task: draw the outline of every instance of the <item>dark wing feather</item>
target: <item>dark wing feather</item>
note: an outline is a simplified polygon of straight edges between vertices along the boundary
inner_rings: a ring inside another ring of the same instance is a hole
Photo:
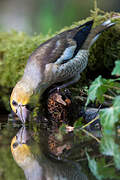
[[[89,32],[90,33],[93,23],[93,21],[88,21],[90,22],[87,22],[83,28],[79,31],[78,31],[74,37],[74,39],[77,43],[77,46],[74,52],[74,56],[73,54],[74,57],[82,46],[88,36]]]
[[[44,70],[45,65],[49,63],[53,63],[57,61],[57,59],[61,57],[61,56],[67,48],[71,46],[76,45],[76,48],[74,52],[73,51],[73,55],[74,57],[86,39],[91,29],[93,22],[94,21],[90,21],[86,23],[70,30],[65,31],[57,35],[51,39],[40,45],[32,54],[29,59],[27,64],[31,63],[31,61],[36,61],[37,64],[44,67],[43,68]]]

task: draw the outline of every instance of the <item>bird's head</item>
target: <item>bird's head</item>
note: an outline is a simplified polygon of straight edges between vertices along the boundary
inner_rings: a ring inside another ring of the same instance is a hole
[[[32,158],[33,160],[32,154],[30,148],[30,147],[27,143],[31,137],[29,135],[25,128],[26,127],[22,127],[16,135],[15,138],[14,136],[11,142],[11,151],[15,161],[16,161],[21,168],[29,167],[29,163],[30,165]]]
[[[12,92],[10,99],[10,104],[12,109],[20,119],[23,123],[25,123],[29,113],[29,111],[26,106],[27,106],[28,102],[29,102],[30,98],[32,95],[33,94],[31,90],[20,81],[20,82],[17,83]]]

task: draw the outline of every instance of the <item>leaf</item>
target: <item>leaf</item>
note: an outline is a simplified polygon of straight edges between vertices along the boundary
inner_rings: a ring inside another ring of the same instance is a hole
[[[120,76],[120,60],[119,60],[115,62],[115,66],[112,72],[112,75],[116,75]]]
[[[101,110],[100,109],[100,113],[101,125],[106,129],[113,129],[115,124],[119,119],[120,115],[120,96],[116,96],[113,102],[113,106],[109,108],[105,108]]]
[[[113,106],[109,108],[106,108],[100,111],[100,117],[101,121],[100,121],[102,126],[107,130],[109,129],[113,129],[115,122],[119,121],[118,120],[117,112],[115,108]]]
[[[87,154],[89,153],[86,153],[88,161],[88,164],[90,169],[93,174],[98,180],[101,180],[105,177],[101,175],[100,175],[98,170],[97,161],[96,163],[95,159],[91,159],[89,155]]]
[[[116,108],[116,109],[119,115],[120,113],[120,96],[116,96],[113,103],[113,107]]]
[[[83,124],[82,123],[83,118],[81,116],[76,122],[75,120],[74,127],[74,131],[75,135],[79,135],[80,138],[82,131],[80,131],[81,128]]]
[[[94,102],[97,97],[97,100],[101,103],[105,102],[104,101],[104,96],[103,96],[105,92],[109,89],[114,89],[118,91],[120,91],[120,83],[116,82],[120,80],[120,78],[112,79],[108,79],[102,78],[101,74],[100,76],[97,77],[92,83],[88,91],[88,96],[86,104],[86,106],[88,105],[90,101]]]
[[[107,86],[103,86],[106,84],[107,84],[107,80],[103,78],[101,77],[103,76],[98,76],[92,83],[88,91],[88,96],[86,104],[87,106],[90,101],[94,102],[96,98],[101,102],[105,101],[104,100],[103,94],[107,91]]]
[[[119,169],[120,169],[120,151],[119,146],[120,145],[116,144],[116,136],[115,127],[115,123],[119,121],[120,117],[120,96],[116,96],[113,102],[113,106],[109,108],[106,108],[100,111],[100,115],[101,123],[103,127],[103,137],[101,141],[101,150],[102,154],[107,155],[113,156],[113,157],[115,164],[116,168]]]
[[[91,171],[96,178],[96,179],[100,180],[104,179],[108,180],[109,179],[114,179],[118,180],[120,179],[120,175],[117,173],[116,175],[116,169],[113,167],[109,167],[109,163],[107,164],[106,165],[105,160],[104,158],[100,158],[99,161],[94,160],[96,159],[91,159],[89,155],[86,153],[88,161],[89,167]]]
[[[74,125],[74,129],[80,129],[82,126],[82,122],[80,122],[84,119],[83,118],[79,118],[79,120],[75,121]]]
[[[120,170],[120,148],[118,144],[115,144],[114,149],[114,155],[113,156],[116,168]]]
[[[111,134],[106,135],[105,133],[103,137],[104,138],[102,138],[100,147],[102,154],[109,156],[113,156],[113,158],[115,165],[117,169],[120,169],[120,149],[118,144],[116,144],[116,138],[115,134],[114,136],[112,135],[111,137]]]
[[[114,134],[114,136],[110,134],[108,134],[106,135],[105,133],[101,141],[100,148],[102,154],[109,156],[114,156],[114,149],[116,145],[115,142],[115,138],[114,140],[115,136]]]

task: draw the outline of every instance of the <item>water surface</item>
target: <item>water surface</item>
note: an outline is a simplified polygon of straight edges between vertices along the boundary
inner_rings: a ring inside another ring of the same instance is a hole
[[[56,137],[54,132],[48,133],[45,129],[41,128],[38,124],[33,125],[35,126],[28,125],[25,127],[20,124],[21,123],[17,123],[10,121],[8,123],[8,117],[1,114],[0,119],[0,176],[0,180],[25,180],[23,179],[36,180],[66,180],[93,180],[95,179],[91,173],[88,167],[88,163],[86,158],[84,149],[85,147],[85,143],[89,146],[93,144],[94,147],[94,140],[87,137],[85,141],[85,134],[82,139],[76,137],[71,133],[65,137],[63,137],[60,139]],[[90,144],[89,142],[93,142]]]

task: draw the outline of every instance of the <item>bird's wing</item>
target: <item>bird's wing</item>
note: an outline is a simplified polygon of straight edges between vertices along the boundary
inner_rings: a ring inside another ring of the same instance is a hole
[[[91,29],[93,22],[94,21],[90,21],[78,27],[74,28],[70,30],[65,31],[57,35],[51,39],[42,44],[33,52],[28,61],[28,65],[31,61],[37,61],[35,62],[42,66],[45,67],[45,65],[51,63],[62,64],[64,60],[64,62],[70,59],[76,55],[79,50],[82,46],[88,35]]]

